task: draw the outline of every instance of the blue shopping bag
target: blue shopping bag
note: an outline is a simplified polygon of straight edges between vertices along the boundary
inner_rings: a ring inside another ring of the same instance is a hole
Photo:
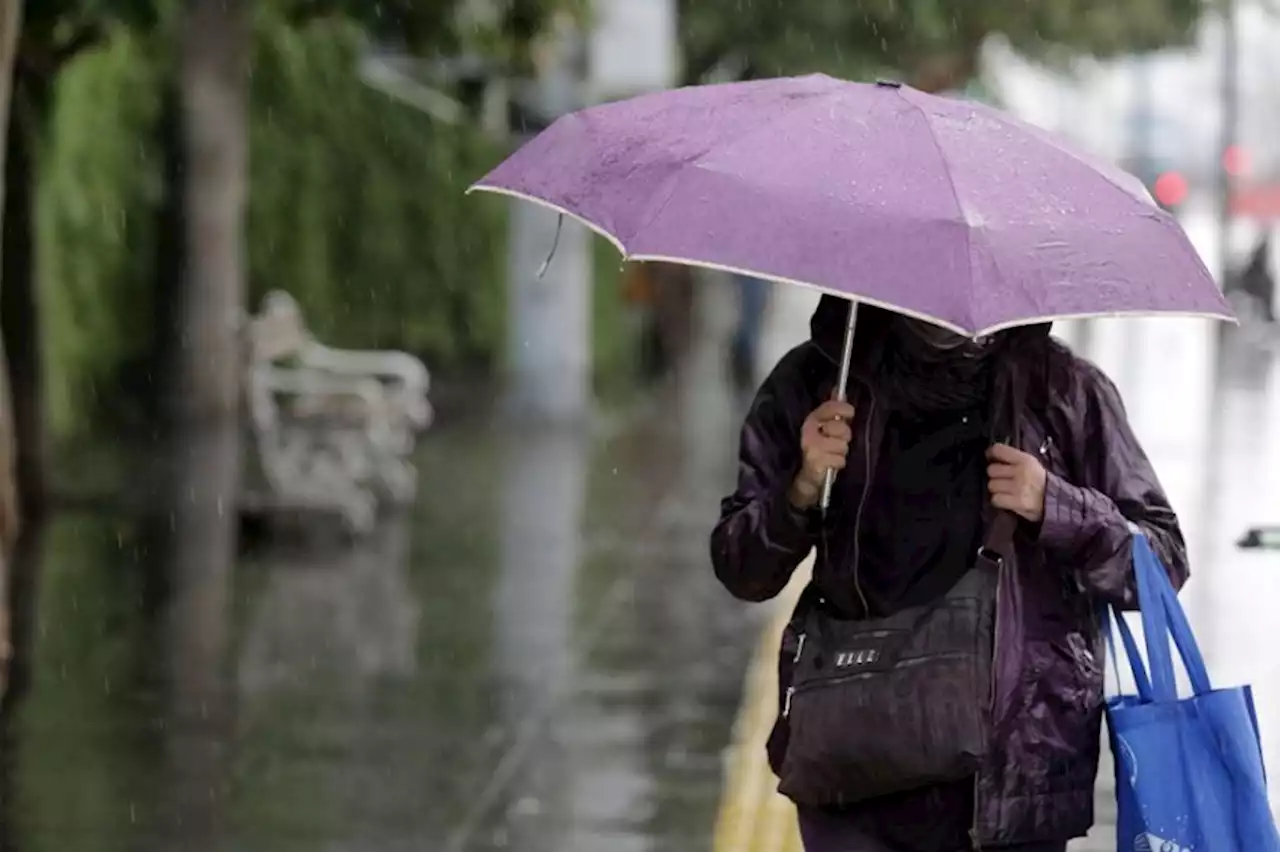
[[[1139,692],[1107,700],[1107,715],[1111,746],[1115,758],[1118,813],[1117,847],[1120,852],[1280,852],[1280,839],[1269,805],[1256,714],[1250,687],[1213,690],[1199,648],[1167,575],[1144,536],[1135,536],[1132,553],[1149,667],[1145,667],[1131,631],[1120,612],[1112,610],[1107,620],[1107,639],[1115,662],[1111,622],[1115,622]],[[1186,668],[1194,695],[1183,700],[1177,696],[1170,637]]]

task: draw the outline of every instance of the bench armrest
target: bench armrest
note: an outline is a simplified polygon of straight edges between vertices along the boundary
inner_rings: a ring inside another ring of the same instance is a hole
[[[421,360],[405,352],[393,351],[361,350],[338,349],[313,342],[302,355],[303,362],[309,366],[344,375],[364,375],[376,378],[397,380],[408,389],[425,394],[429,390],[430,380],[429,372]]]

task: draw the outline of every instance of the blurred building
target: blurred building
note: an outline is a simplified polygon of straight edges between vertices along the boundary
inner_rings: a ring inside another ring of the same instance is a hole
[[[675,0],[593,0],[593,27],[588,39],[588,94],[592,101],[603,101],[668,88],[676,83],[680,67]]]
[[[1004,106],[1028,120],[1063,134],[1084,148],[1117,162],[1143,180],[1158,198],[1175,213],[1210,269],[1222,268],[1223,237],[1230,266],[1241,266],[1263,235],[1273,231],[1280,216],[1280,57],[1273,48],[1280,40],[1280,15],[1257,0],[1237,0],[1236,20],[1239,115],[1237,145],[1223,162],[1223,78],[1225,34],[1220,17],[1206,17],[1192,46],[1108,61],[1080,59],[1064,69],[1051,69],[1025,61],[1004,45],[993,44],[986,57],[988,75]],[[1227,167],[1233,175],[1232,215],[1223,226],[1220,177]]]

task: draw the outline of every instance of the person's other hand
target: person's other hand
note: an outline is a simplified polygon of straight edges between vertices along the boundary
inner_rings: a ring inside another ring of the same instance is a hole
[[[1005,444],[995,444],[987,451],[988,467],[988,485],[992,503],[997,508],[1010,511],[1031,522],[1038,523],[1043,517],[1047,472],[1037,457]]]
[[[827,469],[838,471],[845,467],[848,450],[852,435],[851,425],[855,410],[849,403],[832,400],[824,403],[810,413],[802,425],[801,434],[802,467],[790,489],[789,500],[798,508],[807,509],[816,505],[819,500]]]

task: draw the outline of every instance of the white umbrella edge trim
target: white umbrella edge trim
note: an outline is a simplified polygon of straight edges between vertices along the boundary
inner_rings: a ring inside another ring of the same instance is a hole
[[[1017,327],[1063,321],[1115,318],[1198,318],[1238,324],[1238,319],[1231,313],[1179,311],[1121,311],[1051,315],[1027,318],[995,325],[972,332],[942,319],[870,298],[859,297],[825,286],[748,269],[706,261],[662,255],[631,254],[617,237],[595,223],[552,202],[508,188],[476,182],[465,193],[484,192],[511,197],[537,205],[572,219],[604,238],[618,250],[624,262],[664,262],[753,277],[808,289],[847,300],[867,304],[941,327],[962,336],[979,338]]]

